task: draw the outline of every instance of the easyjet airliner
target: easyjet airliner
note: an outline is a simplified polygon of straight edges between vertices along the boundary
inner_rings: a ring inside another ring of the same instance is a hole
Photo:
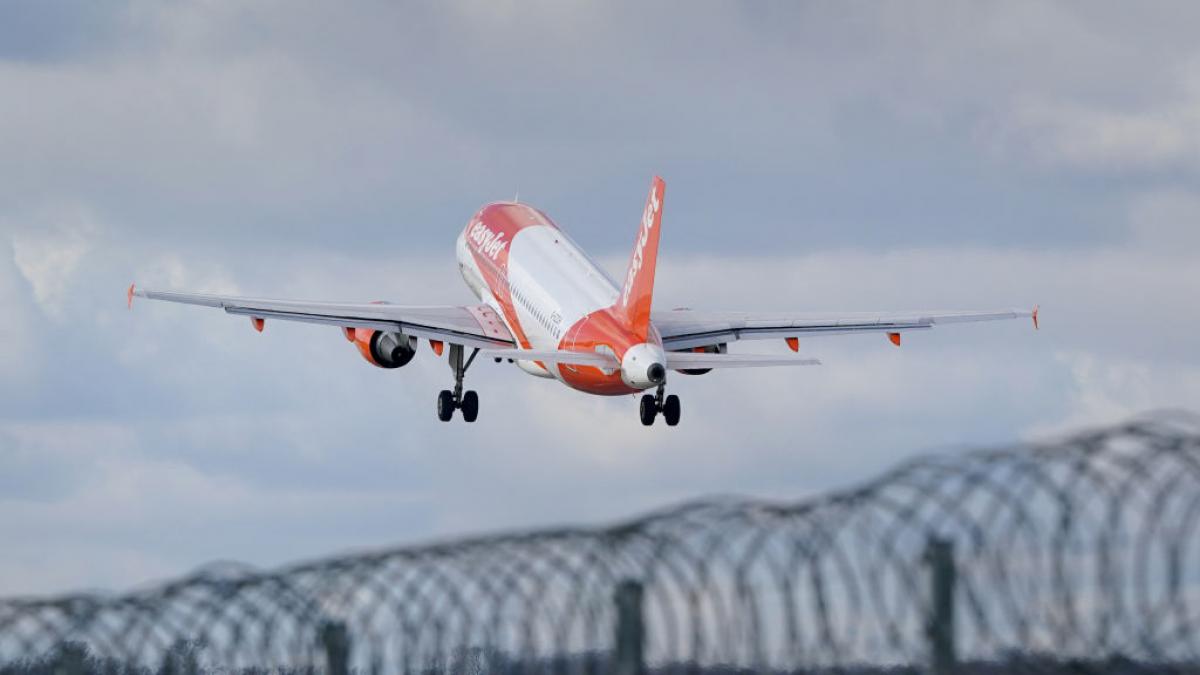
[[[468,423],[476,420],[480,402],[475,391],[464,391],[464,376],[478,355],[512,363],[533,376],[556,379],[574,389],[597,395],[642,394],[639,413],[642,424],[651,425],[660,413],[669,426],[678,424],[681,412],[678,396],[665,394],[670,372],[699,375],[716,368],[817,365],[814,359],[773,355],[728,353],[727,344],[741,340],[782,339],[795,353],[803,336],[878,332],[899,346],[902,333],[942,324],[1030,317],[1037,325],[1037,310],[828,314],[687,311],[652,311],[652,298],[663,208],[664,181],[657,177],[652,182],[626,273],[619,286],[542,211],[520,202],[492,203],[476,212],[457,239],[456,253],[460,272],[479,303],[461,306],[414,306],[385,303],[338,303],[263,299],[144,290],[129,286],[128,301],[134,296],[221,308],[230,314],[247,316],[260,333],[269,318],[338,326],[369,364],[386,369],[401,368],[413,359],[423,338],[439,357],[447,350],[455,388],[439,392],[436,415],[443,421],[451,420],[456,409]]]

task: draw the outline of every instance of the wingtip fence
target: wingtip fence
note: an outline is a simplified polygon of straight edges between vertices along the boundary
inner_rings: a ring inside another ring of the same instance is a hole
[[[0,600],[0,675],[24,673],[598,673],[799,673],[1200,672],[1200,532],[1200,424],[1194,416],[1161,414],[1051,442],[919,458],[852,489],[791,503],[739,500],[697,501],[611,527],[539,531],[341,556],[265,572],[227,566],[207,568],[183,579],[124,594]]]

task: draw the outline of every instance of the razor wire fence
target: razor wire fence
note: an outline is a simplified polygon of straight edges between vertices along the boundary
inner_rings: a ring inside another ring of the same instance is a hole
[[[1064,441],[917,459],[855,488],[792,503],[739,500],[697,501],[610,527],[557,529],[342,556],[265,572],[231,566],[210,567],[184,579],[127,594],[0,600],[0,675],[24,673],[478,673],[980,673],[1025,672],[1200,673],[1200,531],[1200,426],[1194,418],[1162,416],[1072,436]]]

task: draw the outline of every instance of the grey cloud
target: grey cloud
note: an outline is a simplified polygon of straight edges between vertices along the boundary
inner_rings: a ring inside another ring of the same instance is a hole
[[[50,461],[42,449],[20,438],[11,430],[0,430],[0,477],[0,493],[7,502],[31,500],[43,501],[63,498],[79,487],[80,470],[77,466]],[[53,465],[53,469],[47,470],[48,465]]]
[[[447,259],[399,256],[387,262],[319,255],[260,260],[212,249],[164,266],[147,247],[122,252],[109,241],[83,259],[63,312],[90,337],[68,350],[56,349],[64,321],[45,316],[42,333],[50,336],[39,378],[6,405],[11,425],[34,423],[43,447],[70,447],[89,462],[85,471],[48,453],[38,463],[26,452],[9,456],[57,487],[51,502],[33,506],[10,493],[3,509],[25,515],[9,524],[8,536],[18,540],[33,532],[88,531],[85,541],[59,545],[97,551],[104,562],[80,577],[101,585],[127,584],[154,570],[178,570],[214,557],[234,557],[265,565],[363,543],[434,537],[498,527],[606,518],[698,493],[735,491],[788,497],[849,481],[888,465],[904,452],[970,442],[1002,442],[1019,429],[1054,429],[1150,407],[1196,403],[1200,374],[1187,338],[1200,329],[1195,318],[1171,309],[1195,292],[1194,259],[1150,250],[1079,255],[952,248],[885,252],[831,251],[800,257],[663,257],[658,294],[662,306],[854,309],[1044,303],[1043,332],[1017,324],[939,330],[912,336],[899,351],[877,338],[806,340],[802,347],[827,365],[803,372],[721,373],[671,382],[688,403],[684,427],[644,430],[634,419],[631,399],[594,399],[486,362],[470,374],[486,405],[480,424],[446,426],[432,419],[432,393],[448,382],[448,370],[426,350],[402,372],[378,371],[361,362],[337,331],[275,322],[260,336],[240,319],[203,309],[143,302],[127,313],[121,292],[125,268],[166,269],[164,280],[315,297],[366,298],[383,278],[408,299],[451,302],[465,299]],[[29,588],[60,588],[69,571],[13,575]],[[124,430],[121,439],[67,431],[98,419]],[[581,424],[605,431],[581,439]],[[181,530],[214,533],[181,540]],[[136,563],[123,568],[116,562],[136,553]]]
[[[86,2],[71,0],[12,0],[0,8],[0,60],[6,60],[40,64],[76,61],[94,56],[105,51],[124,36],[126,3],[118,0],[98,0]]]
[[[1163,251],[1184,255],[1194,254],[1200,251],[1200,206],[1200,192],[1183,186],[1165,186],[1138,196],[1130,202],[1129,217],[1138,244]]]
[[[438,251],[476,205],[520,190],[601,250],[624,250],[627,235],[617,223],[634,221],[650,173],[663,173],[671,184],[668,219],[690,235],[673,242],[679,249],[753,251],[761,248],[938,242],[1071,247],[1120,237],[1119,224],[1108,215],[1125,192],[1099,189],[1087,175],[1042,167],[1018,123],[1023,100],[1082,106],[1125,94],[1151,105],[1171,94],[1191,48],[1177,18],[1151,13],[1129,31],[1125,20],[1099,9],[1087,12],[1037,4],[975,9],[777,6],[755,9],[716,5],[683,13],[670,6],[462,6],[438,9],[363,2],[353,12],[338,4],[311,3],[298,10],[268,3],[247,8],[206,5],[140,6],[130,20],[147,39],[106,59],[41,66],[10,65],[0,70],[0,86],[23,96],[1,133],[12,165],[0,189],[15,201],[55,201],[63,190],[82,197],[125,234],[199,245],[222,236],[265,247],[289,244],[359,255],[377,249],[375,241]],[[981,162],[980,147],[1001,150]]]
[[[445,6],[268,2],[251,5],[133,3],[112,10],[128,31],[52,58],[0,61],[0,90],[11,105],[0,120],[0,303],[8,320],[0,325],[0,541],[15,543],[0,558],[6,592],[125,585],[226,557],[267,565],[342,548],[504,527],[611,518],[699,493],[742,492],[791,497],[859,478],[915,450],[1003,441],[1155,407],[1200,405],[1200,367],[1194,355],[1196,276],[1194,167],[1186,163],[1112,171],[1086,162],[1046,162],[1039,128],[1020,125],[1019,107],[1032,100],[1073,109],[1154,111],[1177,104],[1194,51],[1190,23],[1174,15],[1031,3],[984,7],[952,5],[591,5],[475,3]],[[938,330],[914,336],[898,351],[879,338],[805,340],[802,348],[827,364],[804,372],[720,373],[671,381],[687,403],[681,427],[642,429],[631,398],[591,398],[487,362],[469,376],[485,401],[478,425],[442,425],[433,416],[433,393],[449,383],[449,370],[428,351],[399,373],[372,369],[335,330],[269,322],[265,334],[219,312],[147,302],[125,309],[127,283],[276,296],[427,303],[468,301],[452,262],[452,239],[478,203],[522,192],[616,270],[623,266],[651,173],[669,181],[657,306],[824,310],[1043,304],[1043,331],[1016,324]]]

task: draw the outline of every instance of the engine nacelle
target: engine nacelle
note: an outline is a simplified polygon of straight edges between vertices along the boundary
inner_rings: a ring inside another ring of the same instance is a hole
[[[398,368],[409,363],[416,354],[417,338],[397,332],[385,332],[372,329],[355,328],[345,330],[347,339],[353,341],[364,359],[377,367],[388,369]]]

